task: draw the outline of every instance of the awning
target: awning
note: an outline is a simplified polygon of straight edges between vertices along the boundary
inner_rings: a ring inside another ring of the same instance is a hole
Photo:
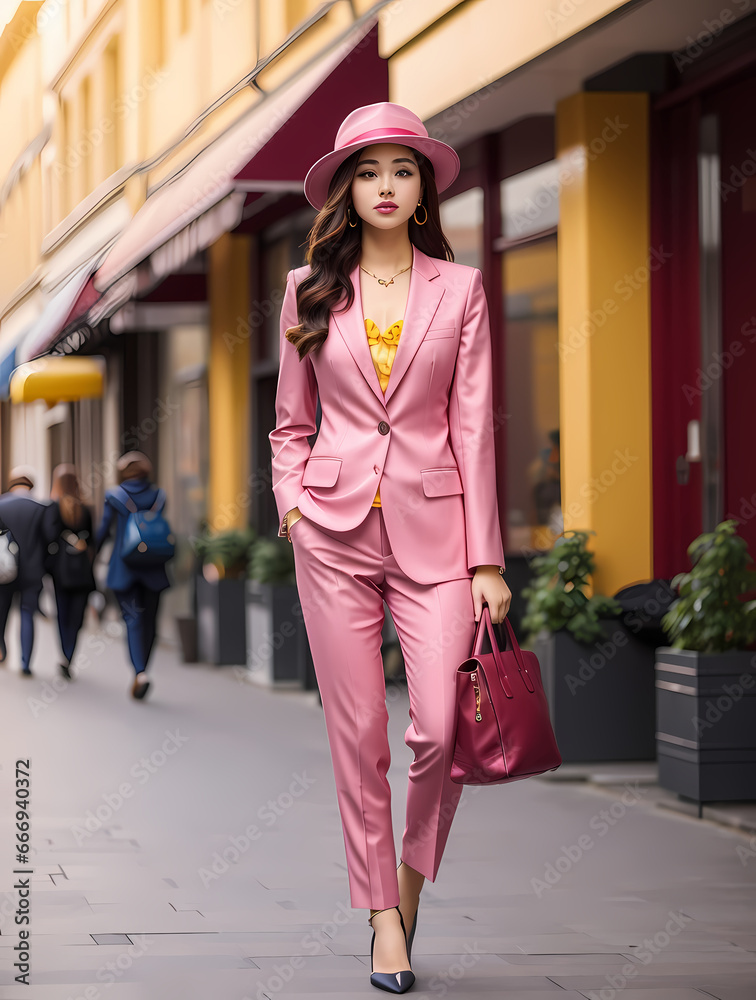
[[[14,404],[43,400],[51,405],[61,401],[74,401],[84,398],[101,398],[104,392],[106,365],[105,358],[98,356],[72,356],[65,357],[43,357],[20,365],[12,374],[10,385],[10,397]]]
[[[16,349],[16,364],[20,364],[44,354],[56,340],[58,336],[81,312],[76,310],[86,311],[86,305],[80,302],[88,283],[103,255],[99,254],[77,268],[60,287],[45,307],[38,318],[25,333]]]
[[[387,62],[379,58],[376,46],[363,43],[376,26],[376,18],[369,18],[354,29],[328,53],[299,73],[295,79],[262,99],[246,115],[200,153],[183,170],[150,194],[94,275],[94,287],[103,293],[151,255],[151,267],[163,273],[188,259],[185,254],[203,249],[240,222],[245,192],[279,188],[302,191],[307,167],[329,149],[338,124],[357,104],[387,100]],[[295,134],[286,135],[285,126],[298,111]],[[176,237],[176,242],[162,254],[154,253]],[[317,101],[307,107],[317,91]],[[183,233],[190,225],[195,227],[190,233]],[[359,59],[354,55],[360,46]]]

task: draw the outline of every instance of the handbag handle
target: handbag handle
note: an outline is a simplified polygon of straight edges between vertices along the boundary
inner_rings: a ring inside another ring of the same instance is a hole
[[[475,636],[472,656],[477,656],[482,647],[484,621],[496,662],[499,667],[504,671],[504,666],[497,638],[493,630],[488,603],[484,601],[482,610]],[[519,671],[528,690],[532,693],[535,689],[509,618],[505,615],[504,622]]]

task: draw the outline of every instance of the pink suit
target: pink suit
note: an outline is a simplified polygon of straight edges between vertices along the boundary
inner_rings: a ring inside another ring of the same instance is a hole
[[[356,297],[348,311],[332,311],[326,343],[302,361],[284,331],[297,324],[295,285],[310,271],[308,266],[289,272],[281,315],[279,376],[276,400],[276,428],[271,433],[273,487],[280,521],[296,505],[304,516],[291,527],[299,594],[323,704],[343,827],[353,907],[381,908],[399,904],[388,782],[389,753],[381,640],[385,599],[397,629],[405,661],[411,720],[404,739],[416,754],[409,772],[407,818],[400,857],[431,880],[435,879],[462,788],[449,780],[456,666],[469,655],[475,626],[470,581],[478,564],[505,565],[498,515],[493,441],[491,347],[487,307],[480,270],[430,257],[413,247],[413,265],[402,333],[384,397],[364,330],[358,267],[350,274]],[[307,438],[315,433],[318,394],[323,415],[312,451]],[[371,506],[380,482],[381,507]]]

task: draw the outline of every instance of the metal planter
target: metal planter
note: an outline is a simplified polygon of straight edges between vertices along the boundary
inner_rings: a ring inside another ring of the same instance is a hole
[[[556,739],[564,762],[581,762],[655,759],[654,648],[636,637],[618,618],[600,620],[605,639],[589,645],[581,644],[566,630],[541,633],[533,647],[538,657]]]
[[[198,656],[201,661],[219,665],[245,664],[246,660],[245,592],[245,579],[223,578],[216,581],[208,581],[200,574],[196,579]]]
[[[756,653],[736,650],[711,654],[659,646],[656,657],[656,740],[661,786],[695,802],[756,800]]]
[[[296,584],[270,584],[248,579],[247,584],[247,648],[246,663],[252,680],[267,686],[293,686],[311,690],[317,686]]]

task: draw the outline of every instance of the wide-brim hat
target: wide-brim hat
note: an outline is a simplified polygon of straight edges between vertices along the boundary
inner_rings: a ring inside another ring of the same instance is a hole
[[[440,140],[430,137],[422,121],[408,109],[392,102],[380,102],[355,109],[344,119],[337,133],[333,150],[316,161],[308,171],[304,184],[304,194],[313,207],[320,210],[326,202],[330,183],[338,166],[356,150],[375,143],[392,142],[407,145],[425,155],[432,162],[437,190],[442,191],[452,184],[460,170],[459,157],[453,148]]]

